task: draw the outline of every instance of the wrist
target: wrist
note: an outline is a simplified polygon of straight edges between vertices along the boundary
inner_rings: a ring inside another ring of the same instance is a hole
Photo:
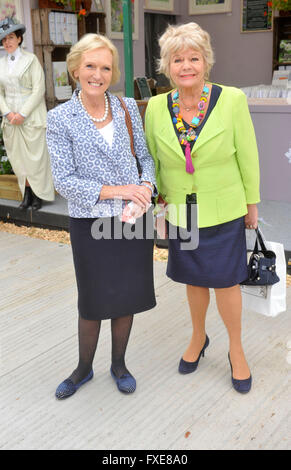
[[[147,187],[151,190],[152,195],[153,197],[154,191],[154,185],[152,183],[143,181],[142,183],[141,181],[141,185]]]

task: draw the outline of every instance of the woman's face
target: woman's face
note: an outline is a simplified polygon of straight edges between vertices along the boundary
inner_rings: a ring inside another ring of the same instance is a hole
[[[2,44],[5,49],[8,52],[6,53],[12,54],[18,47],[21,41],[21,37],[17,37],[15,33],[14,32],[7,35],[7,36],[2,39]]]
[[[173,82],[174,82],[178,89],[185,89],[196,88],[201,87],[205,80],[205,76],[206,68],[205,61],[203,55],[198,51],[194,49],[186,49],[177,52],[172,55],[170,59],[170,75]]]
[[[112,78],[113,59],[111,51],[108,48],[104,47],[88,51],[87,51],[82,54],[80,66],[74,73],[75,78],[79,81],[82,89],[82,93],[86,95],[90,99],[98,98],[99,96],[103,95],[110,85]]]

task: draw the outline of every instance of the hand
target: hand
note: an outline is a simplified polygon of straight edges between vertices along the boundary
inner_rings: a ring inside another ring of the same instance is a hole
[[[15,116],[15,113],[11,112],[10,113],[6,115],[6,117],[10,123],[11,123]]]
[[[248,205],[247,206],[248,210],[248,214],[245,215],[245,227],[248,229],[256,229],[258,226],[258,210],[256,204],[250,204]]]
[[[142,217],[146,210],[142,208],[136,204],[132,201],[128,203],[127,203],[122,213],[120,220],[124,222],[132,223],[133,224],[135,223],[137,218]]]
[[[154,211],[155,215],[155,228],[160,239],[167,239],[168,237],[166,219],[167,208],[167,204],[160,195],[159,195],[157,204]]]
[[[151,198],[152,194],[150,189],[148,187],[139,185],[131,184],[128,185],[119,187],[119,194],[122,198],[123,199],[132,201],[146,211],[151,203]]]
[[[11,124],[16,125],[22,125],[25,119],[23,116],[18,113],[15,113],[14,116],[10,122]]]

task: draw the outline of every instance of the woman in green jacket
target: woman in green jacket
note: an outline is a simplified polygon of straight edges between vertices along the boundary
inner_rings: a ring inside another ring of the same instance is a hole
[[[206,313],[209,303],[209,288],[215,288],[217,307],[229,334],[229,358],[234,389],[241,393],[247,393],[251,387],[252,377],[245,357],[241,340],[241,316],[242,304],[239,284],[247,277],[247,258],[245,228],[256,229],[258,216],[256,204],[260,201],[259,188],[259,161],[255,135],[245,95],[237,88],[214,84],[207,80],[214,61],[209,34],[193,22],[179,26],[170,26],[160,39],[161,57],[158,70],[169,78],[174,88],[171,92],[151,98],[148,104],[146,115],[146,132],[148,147],[155,161],[157,181],[160,198],[167,206],[167,226],[169,234],[169,254],[167,274],[174,281],[186,284],[193,327],[192,337],[179,365],[179,372],[184,374],[194,372],[210,341],[205,330]],[[185,243],[185,227],[194,239],[199,234],[195,249]]]

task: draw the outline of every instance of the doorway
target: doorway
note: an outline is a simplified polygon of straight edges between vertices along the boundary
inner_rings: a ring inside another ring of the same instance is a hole
[[[158,42],[160,37],[165,31],[169,24],[176,24],[176,16],[172,15],[145,13],[144,23],[145,33],[145,70],[147,78],[154,78],[157,82],[156,87],[168,87],[170,84],[169,80],[162,74],[157,73],[157,60],[160,56],[160,50]]]

